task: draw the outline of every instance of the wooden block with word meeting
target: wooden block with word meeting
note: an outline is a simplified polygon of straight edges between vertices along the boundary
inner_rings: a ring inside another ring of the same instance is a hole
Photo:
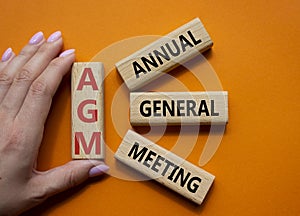
[[[194,125],[205,124],[203,125],[212,124],[226,124],[228,121],[228,95],[226,91],[210,91],[206,92],[130,92],[130,121],[133,126],[154,125],[162,125],[166,124],[171,125]]]
[[[202,203],[207,193],[213,182],[215,177],[211,174],[198,167],[167,150],[154,143],[133,131],[129,130],[128,131],[115,154],[115,158],[132,168],[151,178],[198,204]]]
[[[71,84],[72,92],[72,159],[104,159],[105,149],[104,141],[103,137],[104,133],[104,94],[103,90],[104,68],[102,63],[98,62],[77,62],[73,64],[72,71],[72,80]]]
[[[212,47],[213,43],[210,37],[199,18],[196,18],[161,38],[129,56],[116,63],[117,69],[130,91],[135,91],[165,73],[199,54],[199,52],[203,52]]]

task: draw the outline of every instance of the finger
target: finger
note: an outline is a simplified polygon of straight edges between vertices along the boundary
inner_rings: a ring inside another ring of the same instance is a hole
[[[11,78],[7,77],[7,73],[3,73],[3,72],[5,68],[9,63],[15,56],[15,53],[11,50],[13,49],[9,48],[3,53],[0,64],[0,103],[2,99],[1,94],[2,91],[4,96],[4,91],[5,93],[7,89],[5,85],[1,85],[1,83],[5,82]]]
[[[30,151],[29,149],[38,150],[40,144],[36,138],[43,132],[43,128],[51,105],[53,95],[54,95],[61,81],[63,76],[70,70],[71,66],[75,59],[74,50],[68,50],[61,54],[68,53],[68,55],[62,56],[57,58],[52,61],[44,71],[33,83],[30,88],[22,106],[15,120],[17,125],[23,125],[23,127],[27,129],[27,143],[32,143],[32,145],[25,147]]]
[[[81,183],[90,177],[98,176],[109,171],[109,167],[101,161],[83,160],[75,160],[77,161],[72,161],[64,165],[50,170],[45,172],[37,172],[36,176],[32,178],[32,181],[28,188],[29,192],[35,197],[41,198],[41,201],[48,197],[73,187]]]
[[[45,69],[53,59],[57,56],[61,49],[63,44],[60,31],[58,31],[51,35],[46,43],[44,43],[30,60],[21,68],[19,73],[17,73],[12,84],[7,93],[0,107],[1,110],[1,106],[7,109],[6,111],[10,117],[15,117],[21,107],[29,89],[31,85],[34,81]],[[53,38],[53,34],[55,36],[55,40],[48,40]]]
[[[3,54],[1,58],[0,67],[0,74],[7,65],[14,57],[15,55],[13,51],[12,52],[12,48],[8,48]]]
[[[15,76],[27,61],[36,53],[39,48],[44,42],[44,37],[42,32],[39,32],[32,36],[27,45],[23,48],[19,54],[12,59],[8,63],[0,72],[0,104],[3,99],[7,91],[11,85]]]

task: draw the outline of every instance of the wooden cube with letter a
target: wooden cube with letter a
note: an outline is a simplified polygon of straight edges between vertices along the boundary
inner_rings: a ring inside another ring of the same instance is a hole
[[[103,89],[104,71],[103,64],[99,62],[78,62],[73,64],[72,73],[72,150],[72,159],[104,159],[104,155],[105,151],[104,146],[104,141],[103,137],[104,133],[104,96]]]
[[[173,31],[127,57],[121,60],[115,64],[120,74],[130,91],[135,91],[181,64],[196,56],[212,47],[213,43],[208,33],[199,18],[196,18]]]

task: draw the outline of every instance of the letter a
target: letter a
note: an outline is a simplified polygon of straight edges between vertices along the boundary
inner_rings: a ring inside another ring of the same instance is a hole
[[[96,82],[91,68],[85,68],[83,72],[78,85],[77,90],[82,90],[83,88],[83,86],[88,86],[88,85],[92,86],[93,91],[94,90],[98,90],[98,87]],[[87,81],[86,79],[88,76],[89,80]]]
[[[136,76],[136,78],[137,78],[141,77],[139,75],[139,73],[144,72],[142,73],[147,74],[146,70],[140,65],[135,61],[132,63]]]

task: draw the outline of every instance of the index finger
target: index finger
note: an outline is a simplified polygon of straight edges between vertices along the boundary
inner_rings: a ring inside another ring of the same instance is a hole
[[[63,76],[70,70],[71,66],[75,59],[74,50],[68,50],[63,53],[67,53],[69,55],[62,56],[54,59],[43,72],[32,84],[21,108],[15,119],[17,125],[22,125],[22,127],[27,128],[26,144],[30,143],[33,146],[28,146],[29,150],[30,149],[38,150],[40,142],[41,141],[37,139],[43,132],[44,125],[50,109],[52,98],[56,91],[61,81]]]

